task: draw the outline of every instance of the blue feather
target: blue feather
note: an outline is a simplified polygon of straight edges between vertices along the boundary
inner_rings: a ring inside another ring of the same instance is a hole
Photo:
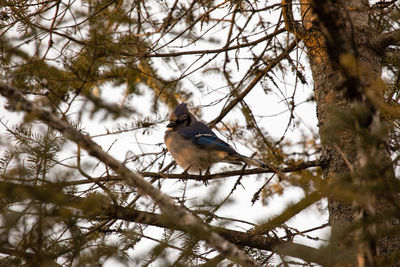
[[[230,145],[219,138],[216,135],[207,125],[197,120],[195,116],[188,111],[186,103],[180,103],[170,115],[170,122],[167,126],[168,130],[166,131],[164,139],[168,149],[179,165],[184,169],[199,170],[208,170],[212,164],[219,162],[226,162],[236,164],[244,162],[250,165],[266,168],[268,166],[257,160],[249,158],[238,153]]]
[[[236,152],[231,146],[220,139],[216,136],[212,136],[200,135],[200,134],[195,136],[194,141],[195,144],[203,148],[208,149],[218,150],[227,152],[230,154],[236,154]]]
[[[236,155],[237,153],[231,146],[216,136],[214,132],[211,130],[204,124],[200,122],[197,122],[190,126],[191,127],[186,127],[179,130],[179,132],[184,138],[192,140],[192,142],[198,146],[203,149],[210,149],[222,151],[226,152],[232,155]]]

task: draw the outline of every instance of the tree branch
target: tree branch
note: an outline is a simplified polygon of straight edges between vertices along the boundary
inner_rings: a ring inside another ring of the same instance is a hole
[[[388,48],[387,50],[386,48],[385,54],[383,60],[384,63],[387,64],[393,64],[393,62],[400,62],[400,50],[399,48],[395,49]]]
[[[256,168],[250,169],[229,171],[207,175],[208,176],[202,175],[197,175],[185,173],[177,173],[179,174],[171,173],[166,174],[154,172],[142,172],[141,175],[145,177],[149,177],[163,179],[171,179],[190,180],[203,181],[208,180],[206,181],[225,178],[240,175],[248,175],[268,173],[275,173],[278,171],[282,173],[285,173],[298,171],[313,167],[317,167],[321,165],[319,160],[304,162],[300,164],[283,168],[277,168],[277,170],[266,169],[262,168]],[[110,177],[115,179],[117,177]]]
[[[286,30],[292,33],[299,39],[303,39],[304,36],[306,36],[306,31],[294,20],[292,6],[292,0],[282,0],[282,12],[285,24],[285,26]]]
[[[261,80],[263,76],[273,68],[282,60],[287,57],[292,50],[296,47],[297,43],[297,41],[296,40],[289,44],[289,45],[279,56],[275,58],[262,70],[258,73],[250,83],[239,95],[239,96],[229,103],[214,120],[209,123],[209,127],[214,128],[216,124],[222,120],[244,97],[252,90],[257,83]]]
[[[254,41],[242,44],[219,48],[217,49],[212,49],[198,50],[173,52],[167,53],[156,53],[158,52],[152,53],[133,54],[129,53],[123,52],[120,54],[124,56],[144,58],[151,57],[175,57],[185,55],[206,54],[210,54],[219,53],[223,52],[237,49],[256,45],[264,41],[268,40],[277,35],[281,33],[286,31],[287,30],[283,28],[277,30],[272,33],[265,36]]]
[[[115,205],[100,198],[96,199],[94,204],[94,199],[80,197],[64,193],[59,184],[47,184],[43,186],[32,186],[0,181],[0,195],[2,199],[6,199],[13,202],[19,202],[28,199],[38,200],[44,203],[48,203],[55,204],[59,207],[67,207],[77,209],[83,213],[83,217],[92,220],[117,219],[148,225],[187,232],[187,228],[174,219],[161,214],[142,211],[129,207],[124,207],[119,205]],[[284,255],[298,258],[308,262],[312,262],[323,265],[328,265],[332,262],[346,262],[347,257],[341,258],[343,255],[336,255],[326,256],[323,250],[287,241],[283,241],[278,239],[247,232],[248,233],[214,226],[209,226],[211,230],[217,233],[231,242],[239,246],[244,246],[273,252]]]
[[[140,174],[144,177],[149,177],[159,179],[174,179],[185,180],[206,181],[226,178],[239,175],[249,175],[269,173],[276,173],[278,170],[281,173],[286,173],[298,171],[303,170],[308,168],[317,167],[321,166],[324,163],[319,160],[311,160],[313,161],[304,162],[294,165],[283,168],[277,168],[277,170],[266,169],[264,168],[256,168],[250,169],[229,171],[212,174],[207,176],[203,175],[198,175],[186,173],[170,173],[148,172],[141,172]],[[108,175],[107,176],[95,178],[94,177],[92,181],[87,179],[64,182],[62,184],[66,186],[71,185],[78,185],[96,181],[99,182],[116,181],[120,181],[123,179],[118,176]]]
[[[297,214],[306,208],[318,201],[322,198],[322,194],[318,191],[314,191],[295,204],[290,206],[281,214],[266,223],[256,226],[252,232],[258,235],[266,234],[275,228],[284,223]]]
[[[376,46],[377,47],[383,50],[387,48],[388,46],[393,45],[400,45],[400,29],[397,29],[390,32],[381,35]]]
[[[37,118],[45,123],[49,126],[59,131],[68,139],[78,144],[92,156],[98,159],[121,176],[129,184],[140,189],[141,193],[148,195],[160,208],[164,216],[175,222],[187,232],[192,234],[201,240],[205,241],[227,258],[235,262],[244,266],[258,266],[260,265],[247,255],[242,252],[238,247],[225,239],[215,232],[199,218],[190,213],[182,206],[175,205],[173,199],[166,195],[146,181],[141,175],[130,170],[114,158],[109,155],[96,143],[87,135],[82,134],[66,121],[60,119],[55,115],[43,109],[34,103],[28,100],[16,89],[10,86],[0,83],[0,94],[7,98],[11,108],[17,111],[25,111],[33,118]],[[180,218],[179,223],[175,218]]]

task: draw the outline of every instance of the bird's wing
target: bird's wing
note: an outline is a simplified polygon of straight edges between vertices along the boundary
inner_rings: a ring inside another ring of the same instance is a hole
[[[231,146],[216,136],[214,132],[210,129],[203,123],[198,121],[186,127],[182,128],[178,130],[181,136],[185,138],[190,140],[199,147],[203,149],[210,150],[227,152],[230,157],[228,158],[227,162],[234,163],[238,163],[238,161],[244,162],[251,165],[263,168],[268,168],[268,166],[262,162],[255,159],[250,158],[240,154],[234,150]]]
[[[184,138],[191,139],[195,144],[204,149],[211,150],[217,150],[226,152],[233,156],[239,154],[228,144],[216,136],[214,132],[210,129],[202,122],[197,122],[189,126],[181,129],[180,128],[180,133]]]

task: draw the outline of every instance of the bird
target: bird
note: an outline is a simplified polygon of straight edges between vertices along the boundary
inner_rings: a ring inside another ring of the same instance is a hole
[[[250,158],[239,153],[231,146],[222,140],[204,123],[198,120],[187,108],[187,104],[183,102],[176,106],[169,116],[169,122],[164,137],[165,144],[168,150],[179,166],[186,172],[190,172],[199,171],[200,175],[205,170],[208,175],[210,168],[214,163],[223,162],[234,164],[242,164],[244,163],[258,167],[265,168],[269,168],[266,164],[260,161]]]

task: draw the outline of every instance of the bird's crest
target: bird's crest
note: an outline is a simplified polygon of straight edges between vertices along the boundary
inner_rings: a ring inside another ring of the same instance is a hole
[[[189,111],[186,103],[181,103],[174,109],[170,116],[170,121],[172,121],[177,120],[177,119],[182,117],[182,115],[189,115]]]
[[[190,113],[189,112],[189,111],[187,107],[187,104],[186,103],[182,103],[180,104],[175,108],[173,112],[174,112],[175,116],[179,117],[181,115]]]

